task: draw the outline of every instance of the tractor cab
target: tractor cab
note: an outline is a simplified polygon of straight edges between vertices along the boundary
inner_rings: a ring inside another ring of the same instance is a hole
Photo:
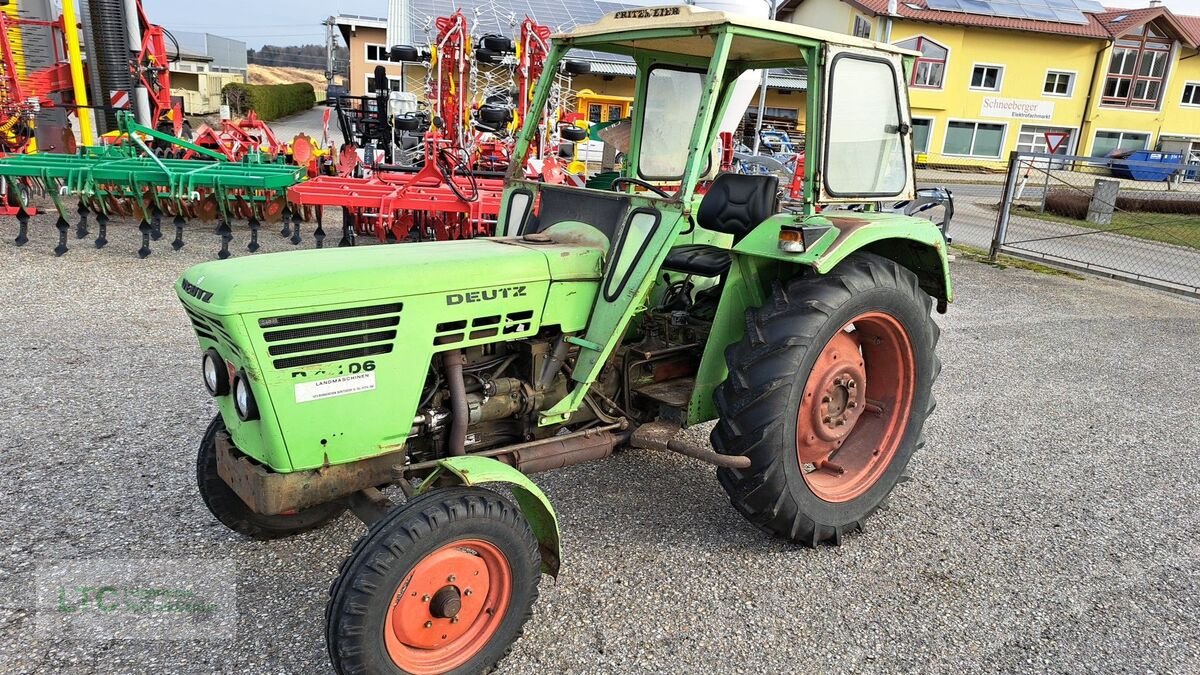
[[[583,350],[575,381],[586,382],[599,373],[639,303],[649,294],[660,301],[668,289],[688,288],[683,304],[715,303],[717,295],[697,299],[698,290],[726,287],[737,253],[808,266],[820,272],[833,268],[845,253],[867,243],[892,239],[899,225],[920,244],[914,247],[895,241],[877,244],[920,269],[923,286],[944,304],[951,294],[939,250],[946,242],[924,224],[871,212],[840,211],[833,217],[816,216],[817,206],[914,199],[914,169],[906,71],[916,54],[887,45],[792,24],[752,19],[688,6],[627,9],[611,13],[598,22],[555,36],[545,67],[551,73],[577,49],[633,60],[638,70],[627,138],[618,149],[626,158],[621,173],[605,191],[527,180],[519,169],[538,137],[554,131],[532,123],[524,126],[515,151],[497,225],[498,236],[545,241],[592,241],[606,250],[601,292],[586,335],[576,343]],[[772,175],[744,175],[720,170],[720,135],[735,128],[765,68],[806,68],[809,83],[804,112],[803,176],[796,200],[781,214],[779,178]],[[711,412],[711,383],[702,383],[689,399],[695,411]],[[554,82],[544,79],[534,94],[534,109],[546,104]],[[567,411],[582,402],[580,397],[563,403],[558,411]],[[547,413],[546,420],[563,420],[557,413]],[[847,248],[842,246],[849,238],[859,242]],[[712,316],[716,307],[701,308]]]

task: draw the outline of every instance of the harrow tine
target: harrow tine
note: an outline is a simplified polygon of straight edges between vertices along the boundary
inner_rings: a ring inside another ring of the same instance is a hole
[[[172,245],[173,250],[178,251],[184,247],[183,235],[183,231],[186,221],[182,215],[176,215],[173,220],[173,224],[175,228],[175,238],[171,245]]]
[[[69,249],[67,245],[68,232],[70,225],[64,216],[60,214],[55,225],[59,233],[59,238],[58,243],[54,250],[55,256],[60,257],[67,253]]]
[[[293,212],[290,205],[286,205],[282,212],[282,227],[280,233],[281,237],[291,237],[291,219]]]
[[[104,210],[99,210],[97,216],[96,220],[98,227],[98,235],[94,242],[95,249],[102,249],[108,243],[107,236],[107,228],[109,221],[109,217]]]
[[[161,227],[162,217],[162,212],[159,208],[156,203],[152,203],[150,207],[151,238],[154,241],[160,241],[163,235]]]
[[[78,203],[77,212],[79,216],[79,220],[76,226],[75,238],[81,240],[87,237],[89,233],[88,226],[88,216],[90,212],[82,197]]]
[[[251,233],[249,242],[246,249],[251,253],[255,253],[260,249],[259,238],[259,233],[260,223],[256,215],[252,213],[249,219],[248,223]]]
[[[316,242],[316,246],[319,250],[323,248],[323,242],[326,237],[326,234],[323,228],[323,212],[319,210],[316,215],[316,228],[314,232],[314,237]]]
[[[149,256],[152,252],[149,245],[152,235],[153,228],[150,222],[144,217],[140,221],[138,228],[141,235],[141,246],[138,252],[139,259],[144,259]]]
[[[231,255],[229,248],[230,244],[233,239],[232,229],[229,225],[226,214],[221,213],[218,226],[216,230],[221,239],[221,247],[218,254],[218,258],[222,260],[229,258]]]
[[[292,236],[290,240],[293,245],[298,245],[302,242],[301,233],[301,217],[299,213],[293,212],[292,217],[293,226],[292,229]]]
[[[338,247],[349,247],[354,245],[354,237],[353,218],[348,208],[342,207],[342,236],[338,243]]]
[[[17,246],[23,246],[29,241],[28,234],[28,225],[30,217],[25,208],[21,207],[18,211],[16,216],[19,224],[19,229],[18,234],[14,241]]]

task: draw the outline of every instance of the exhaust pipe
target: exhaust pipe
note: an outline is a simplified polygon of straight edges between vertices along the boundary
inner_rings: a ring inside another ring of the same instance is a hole
[[[510,463],[521,472],[527,474],[557,469],[572,465],[608,458],[621,439],[611,432],[601,432],[590,435],[586,434],[569,438],[552,438],[539,445],[522,450],[518,450],[502,458],[506,463]]]
[[[451,456],[461,456],[466,454],[465,447],[466,432],[469,421],[469,408],[466,396],[465,383],[463,374],[464,356],[460,350],[454,350],[443,354],[443,362],[448,386],[451,398],[451,420],[450,435],[448,441],[448,451]]]

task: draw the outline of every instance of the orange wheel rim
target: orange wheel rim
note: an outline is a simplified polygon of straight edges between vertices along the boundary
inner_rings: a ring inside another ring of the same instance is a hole
[[[393,593],[383,627],[385,647],[394,664],[402,670],[418,675],[446,672],[462,666],[482,650],[495,634],[503,620],[512,596],[512,573],[507,559],[495,544],[475,539],[464,539],[447,544],[425,556],[408,574]]]
[[[802,473],[809,488],[817,497],[829,502],[846,502],[860,496],[874,486],[891,463],[903,440],[910,419],[915,389],[915,357],[907,332],[896,318],[883,312],[868,312],[857,317],[836,333],[823,348],[811,371],[798,409],[796,439],[797,453]]]

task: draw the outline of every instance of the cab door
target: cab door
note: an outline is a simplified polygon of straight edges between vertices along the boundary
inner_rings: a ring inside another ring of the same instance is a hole
[[[914,199],[914,177],[911,121],[902,58],[899,54],[865,49],[827,45],[825,51],[821,151],[819,190],[820,201],[827,203]]]

